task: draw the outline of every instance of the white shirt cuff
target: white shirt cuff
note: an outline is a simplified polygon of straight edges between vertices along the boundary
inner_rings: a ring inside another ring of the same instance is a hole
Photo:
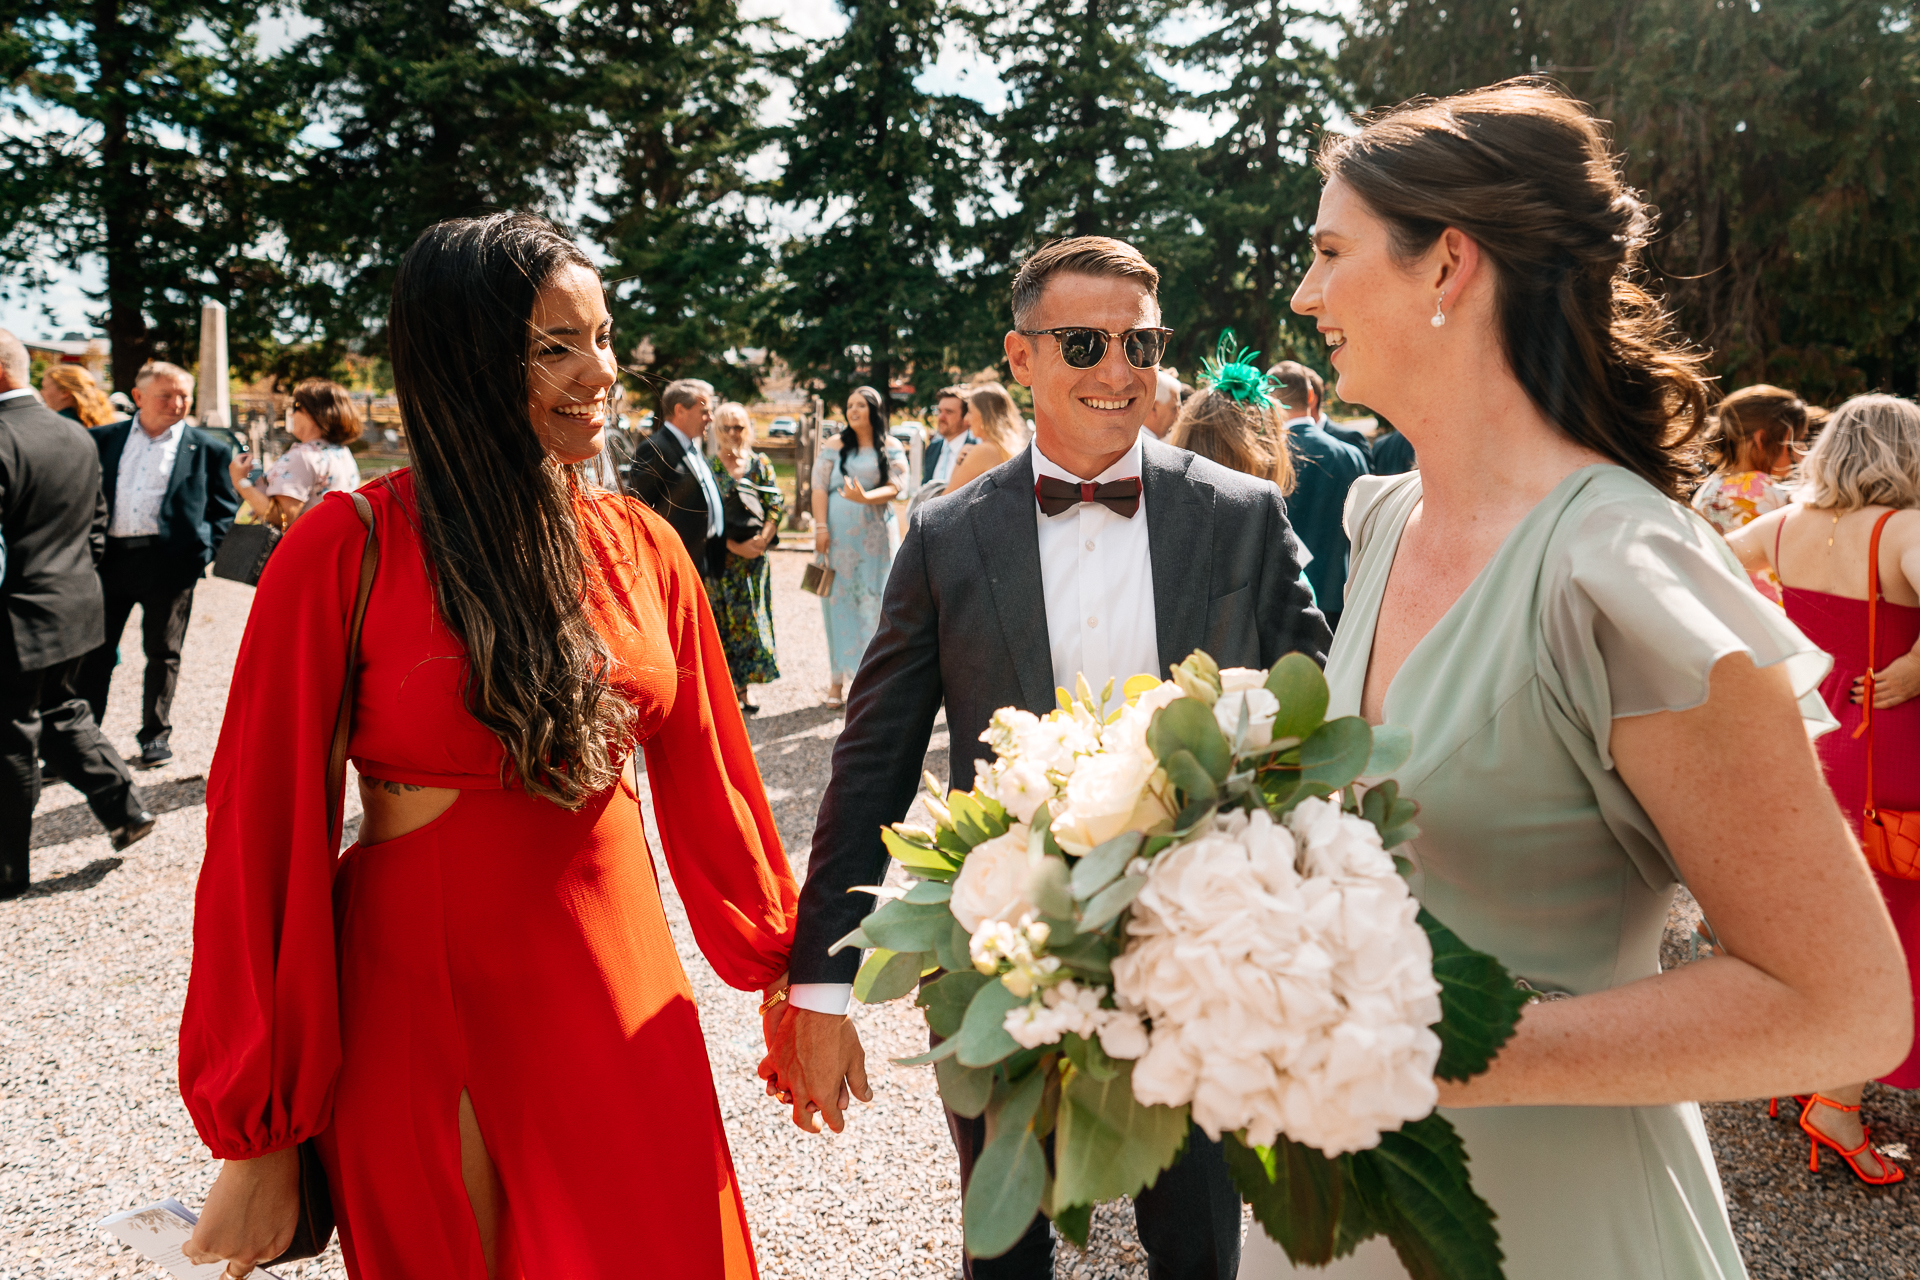
[[[789,1002],[795,1007],[833,1016],[846,1015],[850,1004],[852,991],[852,984],[826,983],[791,984],[789,991]]]

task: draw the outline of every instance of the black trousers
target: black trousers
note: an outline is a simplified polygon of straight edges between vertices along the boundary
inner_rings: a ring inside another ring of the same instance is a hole
[[[1195,1125],[1182,1156],[1150,1187],[1133,1198],[1137,1233],[1147,1253],[1149,1280],[1236,1280],[1241,1255],[1241,1202],[1225,1163],[1221,1147]],[[963,1259],[965,1280],[1051,1280],[1055,1273],[1050,1222],[1038,1214],[1025,1235],[1010,1251],[994,1259]],[[959,1158],[963,1196],[975,1162],[986,1143],[985,1116],[969,1119],[944,1109]]]
[[[103,723],[113,669],[124,628],[136,604],[143,610],[142,640],[146,661],[139,741],[144,744],[168,737],[171,731],[170,712],[178,681],[182,653],[199,568],[183,564],[178,554],[156,544],[127,550],[110,538],[99,570],[105,598],[106,638],[102,646],[85,658],[78,686],[98,724]]]
[[[98,821],[110,831],[141,819],[146,806],[123,760],[100,733],[88,704],[76,691],[75,682],[85,658],[76,658],[33,671],[0,670],[0,896],[14,896],[29,884],[32,816],[40,794],[39,760],[43,756],[64,779],[81,790]]]

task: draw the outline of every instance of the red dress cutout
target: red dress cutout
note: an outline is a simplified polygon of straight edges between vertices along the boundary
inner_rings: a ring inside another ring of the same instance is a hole
[[[505,1189],[499,1274],[613,1279],[643,1274],[732,1278],[758,1275],[690,987],[674,950],[634,792],[622,781],[572,813],[502,782],[503,747],[463,708],[464,650],[438,616],[415,524],[411,476],[403,472],[362,490],[375,506],[382,551],[363,633],[350,756],[369,777],[461,790],[451,808],[424,828],[332,858],[323,835],[325,754],[338,701],[363,530],[345,495],[328,496],[281,544],[262,579],[240,650],[208,789],[208,848],[197,889],[193,967],[181,1028],[180,1087],[200,1135],[218,1158],[250,1158],[321,1134],[349,1272],[367,1280],[486,1280],[479,1238],[460,1173],[457,1104],[465,1088]],[[674,531],[639,503],[600,493],[577,504],[584,552],[616,589],[589,602],[615,660],[614,685],[635,706],[666,857],[703,953],[730,986],[757,991],[786,969],[797,899],[699,578]]]
[[[1820,737],[1815,743],[1828,784],[1857,837],[1865,808],[1866,738],[1853,736],[1861,721],[1861,708],[1852,702],[1853,683],[1867,672],[1867,600],[1784,586],[1785,612],[1807,637],[1834,658],[1834,665],[1821,687],[1821,696],[1841,727]],[[1876,709],[1873,719],[1876,805],[1893,810],[1920,809],[1920,697],[1892,708]],[[1874,876],[1903,943],[1915,996],[1915,1016],[1920,1022],[1920,882],[1893,878],[1875,872]],[[1890,602],[1881,597],[1878,615],[1878,651],[1871,669],[1879,670],[1914,646],[1920,635],[1920,608]],[[1882,1082],[1903,1089],[1920,1088],[1920,1040],[1918,1036],[1905,1061]]]

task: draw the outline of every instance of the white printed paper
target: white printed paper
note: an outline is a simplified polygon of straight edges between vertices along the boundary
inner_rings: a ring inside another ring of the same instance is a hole
[[[177,1280],[221,1280],[225,1265],[221,1262],[199,1265],[187,1261],[182,1250],[197,1223],[197,1215],[170,1196],[156,1203],[111,1215],[97,1224],[153,1262],[163,1267]],[[257,1267],[251,1274],[269,1280],[279,1280],[273,1273]]]

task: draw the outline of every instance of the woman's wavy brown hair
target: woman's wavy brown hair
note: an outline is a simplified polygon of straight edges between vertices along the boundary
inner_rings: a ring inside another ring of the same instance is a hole
[[[529,419],[529,325],[537,293],[562,267],[592,263],[550,223],[531,215],[507,213],[442,221],[421,234],[399,265],[389,317],[389,349],[399,406],[411,449],[420,525],[441,615],[469,650],[466,707],[505,747],[503,778],[570,810],[615,782],[631,737],[634,709],[608,685],[609,653],[585,609],[592,584],[573,514],[579,476],[546,456]]]
[[[1276,405],[1246,403],[1216,389],[1202,388],[1185,401],[1167,437],[1167,443],[1185,449],[1234,470],[1274,482],[1284,494],[1292,492],[1297,483],[1284,428]]]
[[[1747,469],[1766,471],[1785,444],[1802,440],[1809,433],[1809,407],[1796,393],[1768,384],[1755,384],[1732,392],[1715,407],[1703,442],[1709,460],[1717,471],[1734,472]]]
[[[1676,500],[1695,481],[1690,443],[1705,424],[1709,392],[1700,357],[1675,335],[1669,316],[1642,284],[1641,260],[1654,213],[1624,181],[1608,138],[1586,108],[1550,82],[1528,77],[1439,100],[1419,97],[1373,118],[1355,136],[1329,136],[1316,157],[1322,174],[1345,181],[1391,229],[1394,257],[1407,264],[1425,254],[1449,227],[1473,238],[1496,276],[1499,323],[1512,370],[1539,409],[1572,439],[1633,471]]]
[[[325,379],[311,378],[297,383],[291,394],[293,407],[309,416],[322,431],[322,440],[331,445],[346,446],[363,435],[364,424],[349,392],[339,384]]]

